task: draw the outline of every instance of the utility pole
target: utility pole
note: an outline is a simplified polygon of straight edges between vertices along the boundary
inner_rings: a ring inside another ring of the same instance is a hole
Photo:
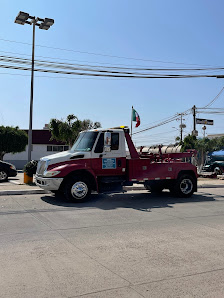
[[[196,108],[195,104],[192,108],[193,116],[193,128],[192,135],[197,136],[198,134],[198,132],[196,130]]]
[[[182,143],[183,139],[183,130],[186,126],[187,125],[183,124],[183,120],[186,120],[184,119],[183,119],[183,115],[185,114],[181,113],[177,115],[181,116],[180,117],[180,119],[177,119],[181,121],[180,126],[179,124],[180,130],[180,140]]]
[[[193,111],[193,129],[195,132],[196,128],[196,106],[194,105],[192,109]]]
[[[132,137],[132,128],[133,114],[133,107],[132,105],[131,114],[131,139]]]
[[[30,112],[29,123],[28,140],[28,162],[31,161],[32,142],[32,128],[33,104],[33,94],[34,76],[34,58],[35,40],[35,34],[36,18],[34,18],[31,22],[33,25],[33,30],[32,47],[32,60],[31,77],[31,82],[30,99]]]
[[[183,127],[182,123],[183,117],[182,119],[183,115],[182,113],[180,114],[181,118],[180,131],[180,133],[181,137],[180,135],[181,142],[182,144],[182,141],[183,137],[182,139],[183,133]]]
[[[28,142],[28,162],[31,161],[32,141],[32,131],[33,111],[33,99],[34,79],[34,59],[35,39],[35,26],[39,26],[39,29],[47,30],[54,24],[54,20],[52,19],[47,18],[43,19],[38,17],[32,16],[25,12],[20,11],[17,16],[15,20],[15,23],[22,25],[26,24],[33,25],[32,49],[32,54],[31,75],[31,79],[30,100],[30,108],[29,121]]]

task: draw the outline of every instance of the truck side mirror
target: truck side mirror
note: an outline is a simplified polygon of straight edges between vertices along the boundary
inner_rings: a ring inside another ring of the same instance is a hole
[[[106,152],[110,152],[111,150],[111,133],[109,132],[105,132],[104,135],[104,151]]]

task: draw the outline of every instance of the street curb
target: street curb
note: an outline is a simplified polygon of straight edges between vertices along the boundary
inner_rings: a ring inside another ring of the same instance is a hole
[[[51,193],[51,192],[41,189],[22,189],[20,190],[6,190],[0,191],[0,196],[13,195],[25,195],[40,194],[44,194]],[[126,186],[122,188],[124,189],[122,190],[129,191],[139,191],[146,190],[144,187],[140,186],[141,187],[131,186]],[[223,183],[222,185],[199,185],[198,188],[224,188],[224,187]]]
[[[220,185],[203,185],[197,187],[199,188],[224,188],[224,185],[222,184]]]
[[[49,193],[44,190],[40,189],[34,189],[32,190],[28,189],[25,189],[21,190],[8,190],[0,191],[0,196],[9,195],[22,195],[39,194],[44,194]]]
[[[198,185],[198,189],[201,188],[224,188],[224,184],[220,185]],[[146,190],[145,188],[141,186],[142,187],[134,187],[136,186],[132,187],[131,186],[127,187],[123,187],[123,189],[127,191],[130,190],[128,191],[133,190]]]

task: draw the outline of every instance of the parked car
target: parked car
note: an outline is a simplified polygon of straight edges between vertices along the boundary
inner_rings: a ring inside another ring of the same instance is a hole
[[[7,181],[8,179],[8,177],[13,177],[17,176],[17,172],[16,167],[12,164],[6,162],[0,161],[0,182]]]
[[[208,153],[205,164],[203,167],[203,171],[208,172],[213,172],[217,174],[223,174],[224,172],[224,150],[219,150],[221,151],[216,151]]]

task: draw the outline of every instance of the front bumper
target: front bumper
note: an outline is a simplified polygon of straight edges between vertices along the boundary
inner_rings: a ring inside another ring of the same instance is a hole
[[[54,190],[58,190],[63,180],[63,178],[47,178],[41,177],[37,175],[34,176],[34,180],[36,184],[36,185],[45,190],[53,191]]]
[[[17,170],[11,169],[8,171],[8,177],[16,177],[17,175]]]

